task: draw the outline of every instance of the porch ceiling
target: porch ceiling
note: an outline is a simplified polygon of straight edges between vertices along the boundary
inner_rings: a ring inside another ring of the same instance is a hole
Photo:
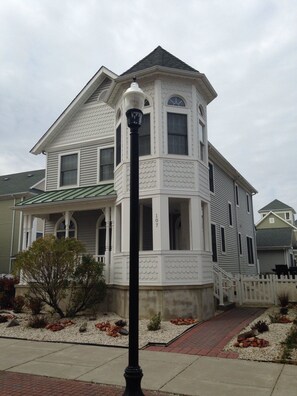
[[[39,205],[48,205],[59,204],[69,202],[75,202],[87,201],[97,199],[108,199],[116,197],[116,193],[114,189],[114,184],[105,184],[103,185],[92,186],[86,187],[77,188],[58,190],[45,192],[37,195],[21,202],[16,205],[16,208],[23,209]]]

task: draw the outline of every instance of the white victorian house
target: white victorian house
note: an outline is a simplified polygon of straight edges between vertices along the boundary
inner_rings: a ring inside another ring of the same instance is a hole
[[[128,317],[129,221],[129,181],[130,171],[129,148],[129,131],[123,108],[122,96],[135,76],[146,97],[143,123],[139,133],[140,169],[140,233],[134,237],[139,239],[140,257],[140,317],[149,317],[158,312],[165,318],[176,316],[190,316],[206,319],[213,315],[214,310],[212,262],[214,245],[212,240],[211,223],[207,123],[207,106],[217,95],[206,76],[189,66],[159,47],[119,77],[103,66],[93,77],[32,149],[33,154],[45,154],[47,160],[45,186],[45,192],[18,205],[24,216],[24,250],[30,245],[32,222],[35,217],[44,219],[44,233],[53,233],[60,237],[76,237],[84,243],[88,252],[104,262],[106,279],[109,289],[106,308]],[[248,184],[250,195],[256,191]],[[237,234],[234,242],[239,250]],[[227,205],[226,222],[230,213]]]

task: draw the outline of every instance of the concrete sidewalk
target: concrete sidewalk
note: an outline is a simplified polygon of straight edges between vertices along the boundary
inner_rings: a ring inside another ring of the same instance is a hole
[[[263,363],[213,357],[148,351],[140,351],[140,362],[144,375],[142,382],[142,389],[146,390],[168,392],[169,394],[184,395],[212,396],[216,395],[249,396],[253,394],[257,396],[297,396],[297,366],[269,363]],[[124,370],[127,365],[127,350],[122,348],[106,347],[29,341],[0,338],[0,370],[10,373],[23,373],[78,381],[69,381],[69,393],[64,391],[62,395],[90,394],[94,393],[76,393],[72,390],[82,382],[121,386],[125,386],[125,381],[123,376]],[[100,395],[106,394],[111,395],[121,394],[121,390],[114,388],[109,389],[117,389],[112,393],[96,393]],[[18,390],[22,393],[11,393],[15,395],[27,395],[31,394]],[[0,388],[0,395],[9,395],[10,393],[2,393]],[[150,395],[154,393],[144,391],[144,393]]]

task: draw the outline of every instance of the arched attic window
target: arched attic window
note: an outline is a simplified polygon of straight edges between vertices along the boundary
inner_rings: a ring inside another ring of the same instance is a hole
[[[185,107],[185,101],[179,96],[171,96],[169,99],[167,104],[171,106]]]
[[[146,107],[150,106],[150,101],[149,103],[148,99],[145,99],[144,103],[144,107]]]

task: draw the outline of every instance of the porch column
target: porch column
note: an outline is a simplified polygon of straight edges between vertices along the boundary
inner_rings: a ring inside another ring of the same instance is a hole
[[[26,250],[27,246],[27,229],[28,219],[28,215],[24,214],[23,217],[23,233],[22,246],[22,250]]]
[[[110,211],[110,207],[106,207],[105,212],[106,233],[105,250],[105,274],[107,283],[109,283],[110,279],[110,226],[111,218]]]
[[[65,238],[69,238],[69,233],[70,219],[72,215],[72,213],[68,211],[67,210],[64,214],[65,222]]]
[[[27,221],[28,221],[27,226],[28,237],[27,248],[31,246],[32,242],[32,234],[33,220],[33,216],[31,215],[29,215]]]
[[[28,224],[29,222],[28,215],[24,214],[23,217],[23,221],[22,236],[23,234],[22,241],[22,250],[26,250],[27,248],[28,238],[27,240],[28,232]],[[26,283],[26,281],[24,277],[23,270],[20,270],[19,277],[19,284],[21,285],[25,285]]]
[[[112,283],[113,283],[113,254],[115,250],[115,231],[114,227],[115,215],[115,206],[114,206],[110,208],[111,212],[111,218],[110,222],[111,232],[111,239],[110,244],[111,248],[110,253],[109,272],[109,282]]]

